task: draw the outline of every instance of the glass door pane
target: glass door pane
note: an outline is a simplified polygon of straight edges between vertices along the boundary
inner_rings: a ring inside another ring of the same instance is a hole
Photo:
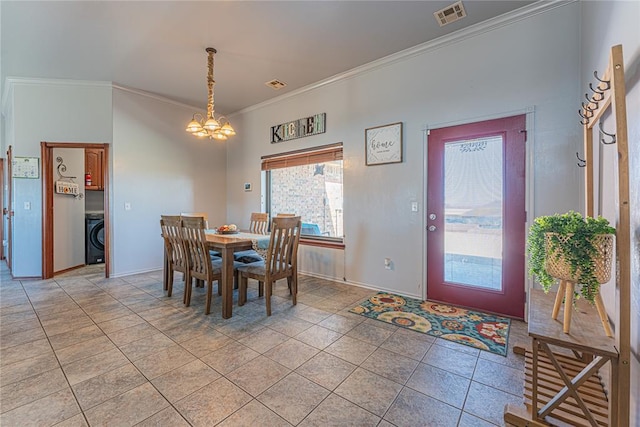
[[[476,139],[447,142],[444,147],[444,220],[445,225],[444,242],[444,281],[453,284],[496,290],[502,290],[503,197],[503,139],[501,135]]]

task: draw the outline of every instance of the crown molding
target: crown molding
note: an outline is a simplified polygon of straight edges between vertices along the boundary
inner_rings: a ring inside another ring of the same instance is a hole
[[[153,93],[134,88],[121,85],[114,83],[112,88],[126,92],[142,96],[162,102],[174,105],[182,108],[199,111],[203,111],[201,107],[195,106],[181,102]]]
[[[189,105],[149,92],[124,86],[108,81],[95,81],[64,79],[38,78],[6,77],[2,99],[2,108],[4,112],[10,94],[16,85],[37,85],[60,86],[71,86],[106,87],[119,90],[153,99],[162,102],[178,106],[182,108],[193,110],[201,110],[200,107]]]
[[[552,0],[550,1],[539,1],[515,10],[468,27],[430,41],[395,53],[312,84],[295,90],[282,95],[245,108],[228,115],[230,117],[256,110],[322,87],[379,69],[389,65],[404,61],[418,55],[448,46],[479,35],[552,10],[579,1],[577,0]]]

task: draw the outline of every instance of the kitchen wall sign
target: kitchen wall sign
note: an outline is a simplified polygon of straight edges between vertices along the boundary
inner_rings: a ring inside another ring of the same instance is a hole
[[[280,124],[271,127],[271,137],[270,141],[272,144],[295,139],[314,135],[318,134],[325,133],[326,119],[326,113],[322,113],[311,116]]]

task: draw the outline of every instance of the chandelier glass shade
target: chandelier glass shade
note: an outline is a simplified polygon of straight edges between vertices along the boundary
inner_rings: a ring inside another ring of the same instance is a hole
[[[215,82],[213,73],[214,65],[214,54],[217,53],[216,49],[210,47],[205,50],[208,54],[208,70],[207,81],[208,93],[207,114],[206,119],[201,113],[195,113],[192,119],[186,127],[186,131],[197,137],[208,137],[212,139],[220,140],[224,141],[230,136],[237,134],[225,116],[215,117],[214,102],[214,90]]]

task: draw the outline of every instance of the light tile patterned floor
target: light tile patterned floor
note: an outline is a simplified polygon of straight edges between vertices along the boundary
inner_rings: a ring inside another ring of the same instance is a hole
[[[301,275],[298,305],[292,307],[285,282],[278,284],[273,301],[273,315],[266,318],[264,302],[252,287],[247,305],[239,307],[234,299],[234,318],[222,320],[220,298],[215,295],[211,316],[203,315],[204,289],[195,288],[190,308],[183,305],[181,278],[177,278],[171,299],[162,291],[161,272],[105,280],[102,273],[80,271],[50,280],[12,280],[3,262],[0,271],[0,423],[3,427],[36,425],[83,426],[215,426],[482,426],[501,425],[505,403],[522,403],[523,359],[510,351],[506,358],[348,313],[348,309],[373,291]],[[509,345],[528,343],[523,322],[513,322]]]

